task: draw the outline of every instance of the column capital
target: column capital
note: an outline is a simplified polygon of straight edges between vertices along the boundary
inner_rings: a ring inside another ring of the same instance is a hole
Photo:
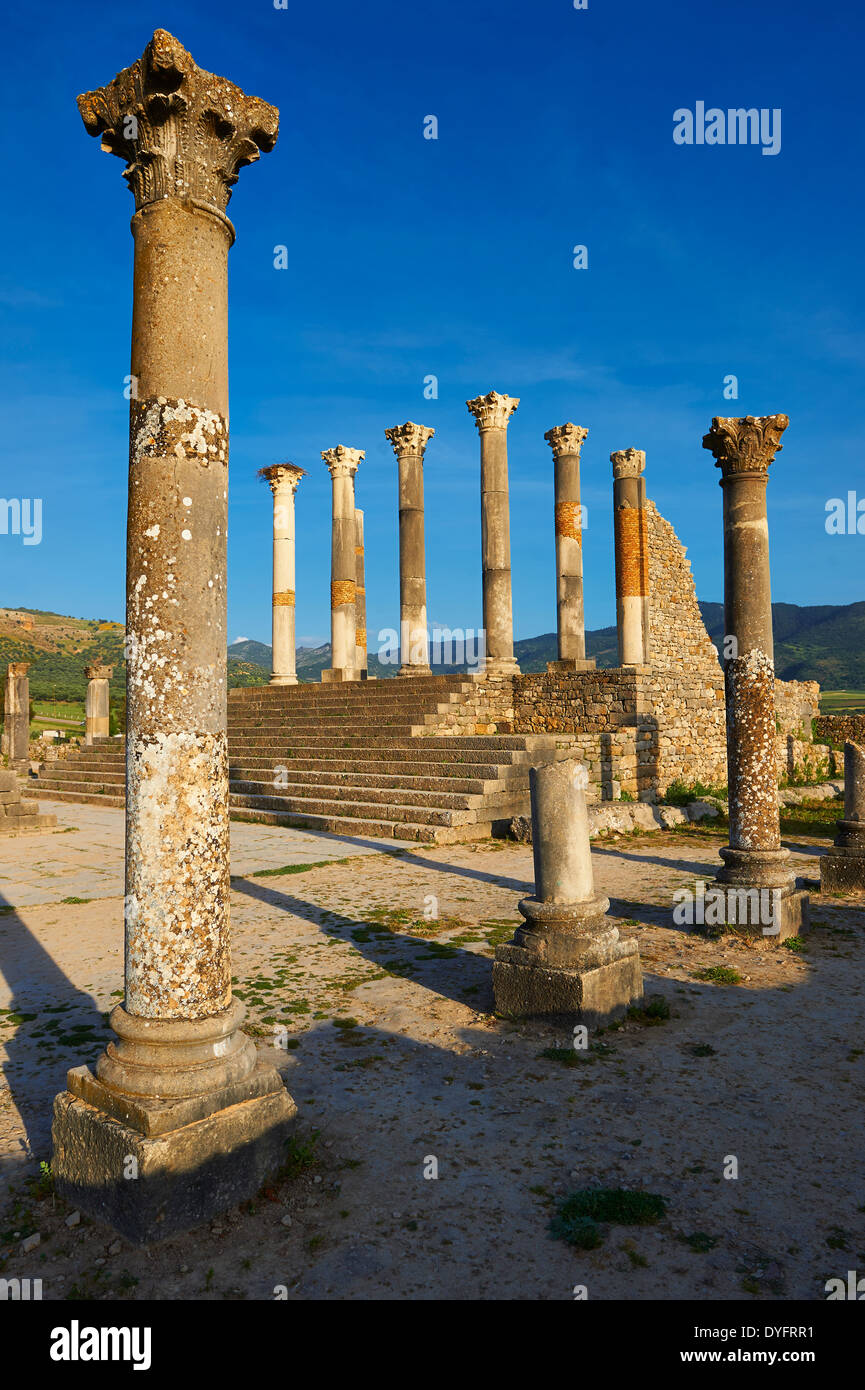
[[[615,481],[622,478],[639,477],[644,473],[646,458],[645,451],[631,447],[611,453],[610,458],[613,468],[613,474]]]
[[[353,477],[361,461],[365,460],[365,451],[355,449],[340,445],[334,448],[321,452],[321,457],[327,466],[332,478],[343,477]]]
[[[274,147],[278,132],[278,109],[246,93],[229,81],[199,68],[183,45],[167,31],[158,28],[140,58],[105,86],[79,96],[76,101],[88,133],[101,136],[102,149],[126,160],[124,176],[135,198],[136,209],[169,198],[200,205],[223,216],[240,168]]]
[[[20,677],[26,676],[29,670],[30,662],[12,662],[7,665],[7,676]]]
[[[584,427],[580,427],[569,422],[563,425],[554,427],[545,433],[544,437],[551,447],[555,458],[574,455],[579,458],[582,444],[587,437],[588,429]]]
[[[482,433],[489,429],[506,429],[510,416],[515,412],[519,404],[519,398],[514,398],[491,391],[485,395],[466,401],[467,409],[474,415],[478,431]]]
[[[703,437],[702,446],[712,452],[717,466],[722,470],[722,479],[744,473],[767,473],[776,453],[781,450],[780,438],[790,422],[784,413],[761,417],[713,417],[710,431]]]
[[[390,443],[398,460],[405,455],[423,457],[425,452],[426,445],[435,433],[435,428],[423,426],[407,421],[404,425],[384,430],[385,436]]]
[[[101,679],[110,680],[113,675],[113,666],[94,663],[84,667],[84,673],[87,680]]]
[[[274,497],[288,490],[294,495],[301,479],[307,471],[292,463],[287,462],[269,466],[258,470],[258,476],[266,479],[269,485]]]

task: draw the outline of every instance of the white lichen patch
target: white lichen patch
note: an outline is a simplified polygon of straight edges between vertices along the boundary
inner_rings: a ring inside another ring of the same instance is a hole
[[[139,1016],[157,1018],[198,1018],[215,1012],[225,1006],[230,996],[228,932],[228,788],[226,734],[185,731],[146,738],[130,737],[127,818],[126,983],[127,1007]]]
[[[743,656],[727,663],[726,674],[730,744],[729,788],[730,842],[734,848],[757,850],[778,848],[780,844],[777,780],[774,661],[771,656],[757,647]]]

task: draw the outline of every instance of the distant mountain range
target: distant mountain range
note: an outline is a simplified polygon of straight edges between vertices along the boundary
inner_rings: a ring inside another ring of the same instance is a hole
[[[9,661],[29,661],[32,698],[82,699],[86,687],[83,666],[99,661],[115,666],[111,693],[116,700],[123,696],[123,625],[106,620],[78,619],[38,610],[0,608],[0,674]],[[865,690],[865,601],[847,605],[803,607],[784,603],[773,604],[776,668],[781,679],[817,680],[827,690]],[[228,647],[229,686],[257,684],[270,679],[271,647],[261,642],[242,640]],[[543,671],[556,654],[556,634],[550,633],[516,642],[515,651],[523,672]],[[608,627],[586,633],[587,651],[603,669],[617,664],[616,628]],[[297,672],[302,681],[319,681],[322,669],[330,664],[330,645],[297,649]],[[719,603],[699,604],[711,639],[719,644],[723,636],[723,606]],[[370,674],[383,678],[396,675],[395,665],[383,666],[373,654],[369,658]]]
[[[817,680],[825,690],[865,689],[865,601],[843,606],[831,605],[807,607],[777,602],[772,605],[777,676],[786,680]],[[557,655],[556,633],[549,633],[515,642],[515,653],[523,672],[543,671]],[[613,626],[586,632],[587,655],[595,658],[599,668],[613,667],[618,663],[617,629]],[[319,680],[322,668],[330,665],[330,645],[297,649],[297,669],[300,680]],[[240,642],[229,647],[229,658],[254,664],[258,671],[270,672],[271,647],[259,642]],[[723,604],[701,601],[700,609],[711,640],[720,646],[724,635]],[[371,655],[369,661],[371,675],[394,676],[395,666],[383,666]]]

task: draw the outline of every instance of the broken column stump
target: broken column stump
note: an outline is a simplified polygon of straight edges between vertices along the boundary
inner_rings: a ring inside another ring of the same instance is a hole
[[[844,817],[837,822],[837,832],[834,844],[820,862],[822,891],[829,893],[865,892],[865,748],[849,740],[844,747],[844,774],[845,778]]]
[[[535,895],[522,900],[517,907],[526,922],[516,930],[513,942],[497,947],[492,977],[497,1012],[518,1017],[568,1015],[592,1026],[602,1026],[619,1016],[644,994],[637,942],[620,940],[618,929],[607,915],[610,899],[595,894],[585,793],[586,770],[577,759],[566,759],[530,770]]]

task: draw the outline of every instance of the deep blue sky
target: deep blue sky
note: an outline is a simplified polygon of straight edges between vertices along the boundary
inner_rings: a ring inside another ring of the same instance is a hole
[[[382,430],[409,418],[437,428],[425,459],[429,618],[458,627],[480,625],[479,439],[464,400],[493,388],[522,398],[509,430],[515,623],[518,638],[555,628],[550,426],[570,420],[590,428],[583,454],[587,625],[614,622],[610,450],[633,445],[647,450],[647,489],[688,546],[701,598],[722,597],[720,488],[701,438],[714,414],[787,412],[792,420],[769,482],[774,598],[804,604],[861,600],[863,537],[825,535],[825,500],[854,488],[863,496],[862,14],[855,6],[807,1],[590,0],[584,12],[567,0],[300,4],[278,11],[266,0],[164,3],[47,4],[6,12],[2,134],[5,193],[0,233],[1,495],[43,498],[43,543],[0,535],[0,602],[123,619],[129,341],[133,203],[116,160],[84,132],[74,96],[104,83],[139,56],[156,26],[170,29],[205,67],[281,108],[277,149],[241,174],[229,209],[238,233],[230,258],[231,443],[229,633],[270,641],[270,492],[254,478],[258,467],[289,458],[310,470],[298,493],[298,635],[306,641],[328,637],[330,481],[319,451],[340,442],[367,450],[356,484],[366,516],[369,634],[398,620],[396,464]],[[755,147],[676,147],[672,139],[674,109],[705,105],[782,108],[782,152],[767,158]],[[588,245],[589,270],[572,269],[572,246]],[[739,401],[723,400],[725,374],[739,376]],[[425,115],[439,117],[439,140],[421,138]],[[273,269],[274,245],[288,245],[290,269]],[[423,378],[438,375],[439,400],[423,400]]]

